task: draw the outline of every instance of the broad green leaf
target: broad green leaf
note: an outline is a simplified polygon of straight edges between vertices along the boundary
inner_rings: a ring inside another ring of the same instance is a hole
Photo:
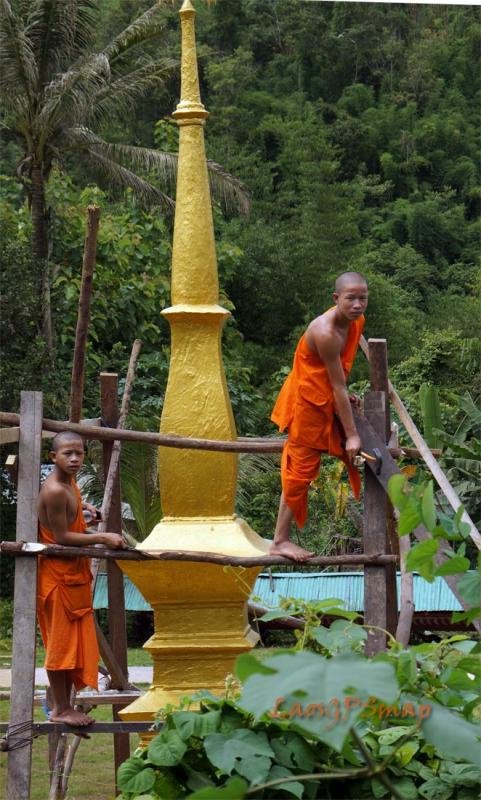
[[[246,797],[246,792],[249,787],[247,783],[242,778],[235,776],[227,781],[225,785],[221,787],[207,787],[198,791],[188,796],[188,800],[242,800]]]
[[[183,767],[188,775],[188,778],[186,783],[188,788],[192,791],[196,791],[208,787],[213,787],[214,783],[205,772],[200,772],[192,768],[187,764],[183,763]]]
[[[117,774],[117,779],[118,787],[124,792],[129,792],[137,794],[141,794],[149,791],[154,785],[156,778],[155,771],[150,767],[146,766],[146,760],[137,756],[132,756],[120,765]]]
[[[402,510],[406,504],[408,499],[408,495],[404,491],[407,481],[405,476],[401,474],[395,474],[389,479],[388,486],[388,494],[392,503],[398,510]]]
[[[243,682],[251,675],[258,673],[265,674],[274,674],[274,671],[266,666],[264,662],[257,658],[252,654],[246,653],[241,655],[237,658],[235,666],[236,674],[240,681]],[[271,617],[274,619],[278,617]]]
[[[473,655],[471,656],[467,656],[461,659],[458,663],[457,668],[473,674],[479,678],[481,678],[481,656],[477,655]]]
[[[397,699],[398,687],[393,667],[389,662],[371,661],[353,654],[344,654],[328,659],[314,653],[302,651],[273,657],[266,660],[267,665],[276,670],[275,676],[255,674],[246,681],[240,703],[247,710],[259,717],[276,709],[282,700],[282,708],[286,709],[291,719],[291,726],[301,732],[307,732],[340,751],[348,731],[370,696],[392,704]]]
[[[312,772],[315,760],[315,753],[306,740],[298,734],[290,731],[286,731],[280,736],[270,738],[270,745],[275,754],[277,762],[283,766],[289,768],[298,768],[307,773]]]
[[[396,789],[401,797],[405,800],[415,800],[418,796],[418,792],[415,784],[413,780],[409,777],[405,776],[399,777],[391,777],[391,781],[393,785]]]
[[[350,651],[358,644],[366,640],[367,636],[366,630],[361,626],[354,624],[347,624],[341,620],[335,620],[329,628],[321,626],[311,630],[311,636],[323,646],[332,653]]]
[[[439,548],[439,543],[437,539],[424,539],[424,541],[415,543],[409,551],[406,561],[406,568],[411,571],[417,570],[424,564],[431,563]]]
[[[446,761],[441,763],[439,775],[445,782],[454,786],[474,786],[479,787],[480,779],[479,771],[471,765]]]
[[[260,617],[258,618],[260,622],[265,622],[283,618],[290,615],[287,609],[280,609],[278,608],[268,611]]]
[[[419,744],[414,741],[408,741],[399,748],[396,752],[395,758],[395,762],[398,766],[403,767],[410,763],[414,756],[419,750]]]
[[[406,504],[400,513],[398,524],[398,532],[400,536],[406,535],[412,532],[421,522],[421,516],[417,501],[411,496]]]
[[[249,729],[242,728],[234,731],[227,737],[220,733],[215,733],[206,737],[204,744],[206,754],[212,764],[225,774],[230,774],[237,765],[238,760],[248,758],[252,759],[258,756],[266,756],[273,759],[275,754],[270,747],[265,732],[257,733]]]
[[[423,493],[421,507],[421,512],[422,520],[427,529],[430,531],[436,526],[436,515],[434,501],[433,482],[431,479],[428,483]]]
[[[473,570],[468,572],[459,579],[457,586],[459,592],[469,606],[476,606],[480,605],[481,597],[481,572],[478,570]]]
[[[470,563],[469,559],[461,556],[453,556],[436,568],[435,575],[438,576],[450,575],[465,572],[469,569]]]
[[[389,745],[394,743],[409,733],[415,733],[416,729],[416,726],[393,726],[381,731],[378,735],[378,740],[381,745]]]
[[[183,787],[175,777],[170,770],[156,776],[156,780],[153,789],[156,797],[160,797],[163,800],[177,800],[183,791]]]
[[[436,703],[431,703],[431,712],[428,718],[421,721],[421,725],[426,741],[434,745],[439,752],[452,758],[458,758],[481,767],[481,726],[469,722],[456,712],[443,707]]]
[[[164,731],[153,739],[148,748],[148,757],[149,761],[158,766],[174,766],[180,762],[187,749],[187,745],[175,730]]]
[[[419,787],[419,794],[427,800],[449,800],[453,795],[453,788],[449,786],[437,777],[432,777]]]
[[[372,778],[371,781],[372,796],[377,800],[387,795],[389,791],[387,787],[377,778]]]
[[[412,546],[407,555],[406,564],[408,570],[413,571],[417,570],[425,564],[433,562],[433,556],[437,553],[439,545],[438,540],[432,539],[426,539]]]
[[[272,761],[269,757],[257,755],[253,756],[252,755],[245,758],[242,758],[236,761],[235,769],[241,776],[246,778],[253,785],[262,783],[266,780],[271,768]]]
[[[271,788],[277,791],[284,791],[289,793],[298,798],[302,798],[304,791],[304,784],[298,781],[292,780],[278,785]],[[296,778],[295,777],[290,770],[282,766],[275,764],[272,768],[267,776],[266,783],[273,780],[290,777]]]
[[[221,716],[220,708],[203,713],[196,711],[176,712],[173,716],[173,721],[178,733],[182,740],[186,741],[192,736],[199,738],[203,738],[207,735],[214,732],[218,729]]]

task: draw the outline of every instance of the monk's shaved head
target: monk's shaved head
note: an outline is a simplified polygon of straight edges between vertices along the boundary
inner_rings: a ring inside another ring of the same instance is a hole
[[[67,443],[73,442],[81,444],[83,448],[84,443],[83,438],[79,434],[69,431],[63,431],[56,434],[52,440],[51,450],[54,452],[57,452],[59,448]]]
[[[367,288],[367,282],[364,276],[357,272],[345,272],[338,276],[335,282],[335,293],[339,294],[344,291],[345,291],[348,286],[364,284]]]

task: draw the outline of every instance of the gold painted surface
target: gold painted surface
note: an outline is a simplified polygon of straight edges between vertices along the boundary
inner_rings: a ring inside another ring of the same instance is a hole
[[[184,308],[172,308],[165,311],[171,325],[172,341],[169,377],[165,396],[160,429],[164,433],[174,433],[193,437],[232,440],[237,437],[223,367],[221,351],[221,329],[226,313],[218,305],[207,311]],[[237,472],[237,458],[236,454],[167,448],[159,448],[159,459],[161,499],[164,514],[169,517],[184,516],[206,517],[233,515]]]
[[[204,122],[207,114],[200,100],[194,29],[195,12],[190,0],[185,0],[180,12],[182,29],[181,99],[174,114],[180,129],[178,176],[172,263],[172,307],[163,311],[171,326],[171,362],[160,427],[161,432],[203,438],[235,440],[236,432],[221,356],[221,329],[229,312],[218,305],[218,279],[210,195],[204,145]],[[202,688],[222,695],[227,675],[233,672],[236,656],[253,648],[258,638],[248,625],[246,602],[260,569],[224,568],[216,564],[172,561],[122,562],[118,565],[133,581],[154,610],[154,634],[144,646],[153,659],[153,683],[145,695],[119,713],[123,719],[138,720],[153,719],[160,708]],[[159,448],[159,466],[163,519],[137,548],[145,551],[186,550],[244,556],[264,555],[271,544],[261,538],[243,521],[233,515],[238,464],[236,454]]]

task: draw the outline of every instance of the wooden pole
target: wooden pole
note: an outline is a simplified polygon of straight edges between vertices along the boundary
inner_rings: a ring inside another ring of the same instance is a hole
[[[88,216],[87,221],[87,230],[84,248],[81,285],[80,290],[71,382],[70,405],[70,413],[69,418],[71,422],[79,422],[82,414],[83,392],[84,386],[86,345],[90,318],[90,309],[92,289],[93,274],[96,256],[97,238],[100,215],[100,208],[95,205],[89,205],[87,209]]]
[[[8,739],[10,748],[8,758],[6,800],[28,800],[30,794],[32,747],[30,732],[15,731],[21,725],[33,720],[33,705],[35,678],[36,606],[37,561],[19,560],[15,570],[12,670],[9,734]],[[21,391],[21,402],[18,481],[17,502],[17,541],[37,541],[37,504],[40,476],[43,401],[41,392],[29,392]]]
[[[110,429],[102,428],[90,421],[84,420],[81,424],[54,420],[43,418],[43,437],[47,438],[60,431],[70,430],[78,433],[87,439],[103,441],[107,440],[111,441],[115,440],[139,442],[154,446],[175,447],[183,449],[199,449],[203,450],[245,453],[281,453],[288,437],[277,436],[273,437],[239,437],[235,440],[217,440],[190,438],[174,434],[164,434],[126,429]],[[389,449],[393,458],[401,458],[405,456],[411,458],[421,457],[417,449],[406,447],[401,448],[393,447]],[[19,421],[19,415],[12,412],[0,412],[0,424],[17,426]],[[10,431],[3,427],[0,431],[0,444],[4,444],[3,435],[6,431],[5,442],[18,441],[17,431],[9,437]],[[434,457],[440,457],[441,450],[434,449],[430,451]]]
[[[368,345],[369,349],[369,358],[371,390],[383,392],[385,397],[384,434],[380,428],[377,432],[387,445],[391,435],[391,422],[389,402],[389,388],[387,342],[385,339],[369,339]],[[387,630],[394,635],[398,621],[397,591],[396,576],[396,564],[386,565],[387,609]],[[393,506],[387,497],[386,500],[386,552],[395,554],[399,556],[399,540]]]
[[[388,584],[385,568],[381,566],[373,566],[366,564],[364,570],[364,624],[377,627],[368,630],[365,652],[368,656],[373,655],[386,647],[387,612],[388,598]],[[386,493],[370,470],[365,466],[363,533],[365,555],[384,552],[386,545]],[[379,392],[368,392],[364,399],[365,416],[378,433],[384,437],[385,427],[385,393]]]
[[[128,668],[126,622],[123,574],[114,561],[108,560],[107,566],[109,643],[124,677],[120,684],[111,676],[112,688],[125,688],[128,683]],[[113,452],[117,443],[120,449],[120,443],[103,442],[103,465],[106,478],[103,511],[107,514],[103,518],[107,530],[122,532],[121,492],[118,460],[114,461]],[[111,427],[123,427],[128,404],[122,403],[124,414],[123,419],[119,420],[118,395],[118,375],[111,373],[100,373],[101,408],[102,424]],[[119,767],[130,755],[129,735],[125,733],[114,734],[114,752],[115,776]],[[118,713],[124,706],[119,708],[112,706],[113,721],[120,720]],[[128,375],[124,397],[127,393],[128,384],[132,385],[133,375]],[[106,501],[108,483],[109,485],[109,500],[108,507]]]
[[[124,560],[138,560],[183,561],[220,564],[226,566],[234,566],[253,567],[258,566],[293,565],[293,560],[279,556],[261,556],[245,557],[206,552],[188,551],[158,551],[152,552],[135,549],[115,550],[107,550],[98,546],[79,547],[56,545],[36,545],[35,549],[31,549],[28,545],[8,541],[0,542],[0,549],[2,553],[7,553],[17,557],[36,557],[41,553],[42,557],[65,558],[72,558],[83,556],[92,558],[99,556],[103,559]],[[377,553],[369,554],[349,554],[334,556],[314,556],[303,564],[307,566],[314,566],[378,564],[392,563],[397,560],[397,556],[389,554]]]
[[[111,376],[104,378],[105,395],[101,391],[102,413],[102,421],[105,426],[123,430],[129,409],[138,356],[142,345],[142,341],[136,338],[132,348],[121,407],[119,415],[117,396],[117,376],[112,373],[101,373],[101,381],[103,376]],[[120,440],[116,440],[112,443],[106,442],[104,446],[105,489],[102,507],[102,514],[103,520],[97,528],[101,531],[114,530],[121,534],[122,530],[120,510],[118,517],[118,524],[117,528],[107,527],[114,491],[118,493],[118,502],[120,503],[120,486],[118,477],[121,445]]]

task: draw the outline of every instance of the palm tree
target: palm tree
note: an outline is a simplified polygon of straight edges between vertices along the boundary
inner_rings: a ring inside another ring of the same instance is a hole
[[[143,203],[160,205],[166,211],[172,210],[173,202],[169,195],[173,185],[176,167],[176,154],[146,148],[106,142],[95,130],[104,122],[122,118],[131,111],[134,100],[162,82],[174,65],[173,61],[164,55],[153,59],[142,50],[145,43],[162,32],[161,0],[136,19],[100,52],[93,50],[96,0],[0,0],[0,96],[2,107],[0,126],[8,130],[20,146],[22,155],[16,171],[25,188],[31,212],[33,231],[33,255],[38,266],[42,309],[42,332],[50,351],[54,348],[50,306],[49,241],[49,211],[46,198],[46,187],[54,165],[64,169],[73,164],[111,189],[122,190],[129,186]],[[223,204],[244,212],[248,211],[248,198],[241,184],[215,164],[209,161],[212,192]],[[155,172],[165,191],[153,184]]]

